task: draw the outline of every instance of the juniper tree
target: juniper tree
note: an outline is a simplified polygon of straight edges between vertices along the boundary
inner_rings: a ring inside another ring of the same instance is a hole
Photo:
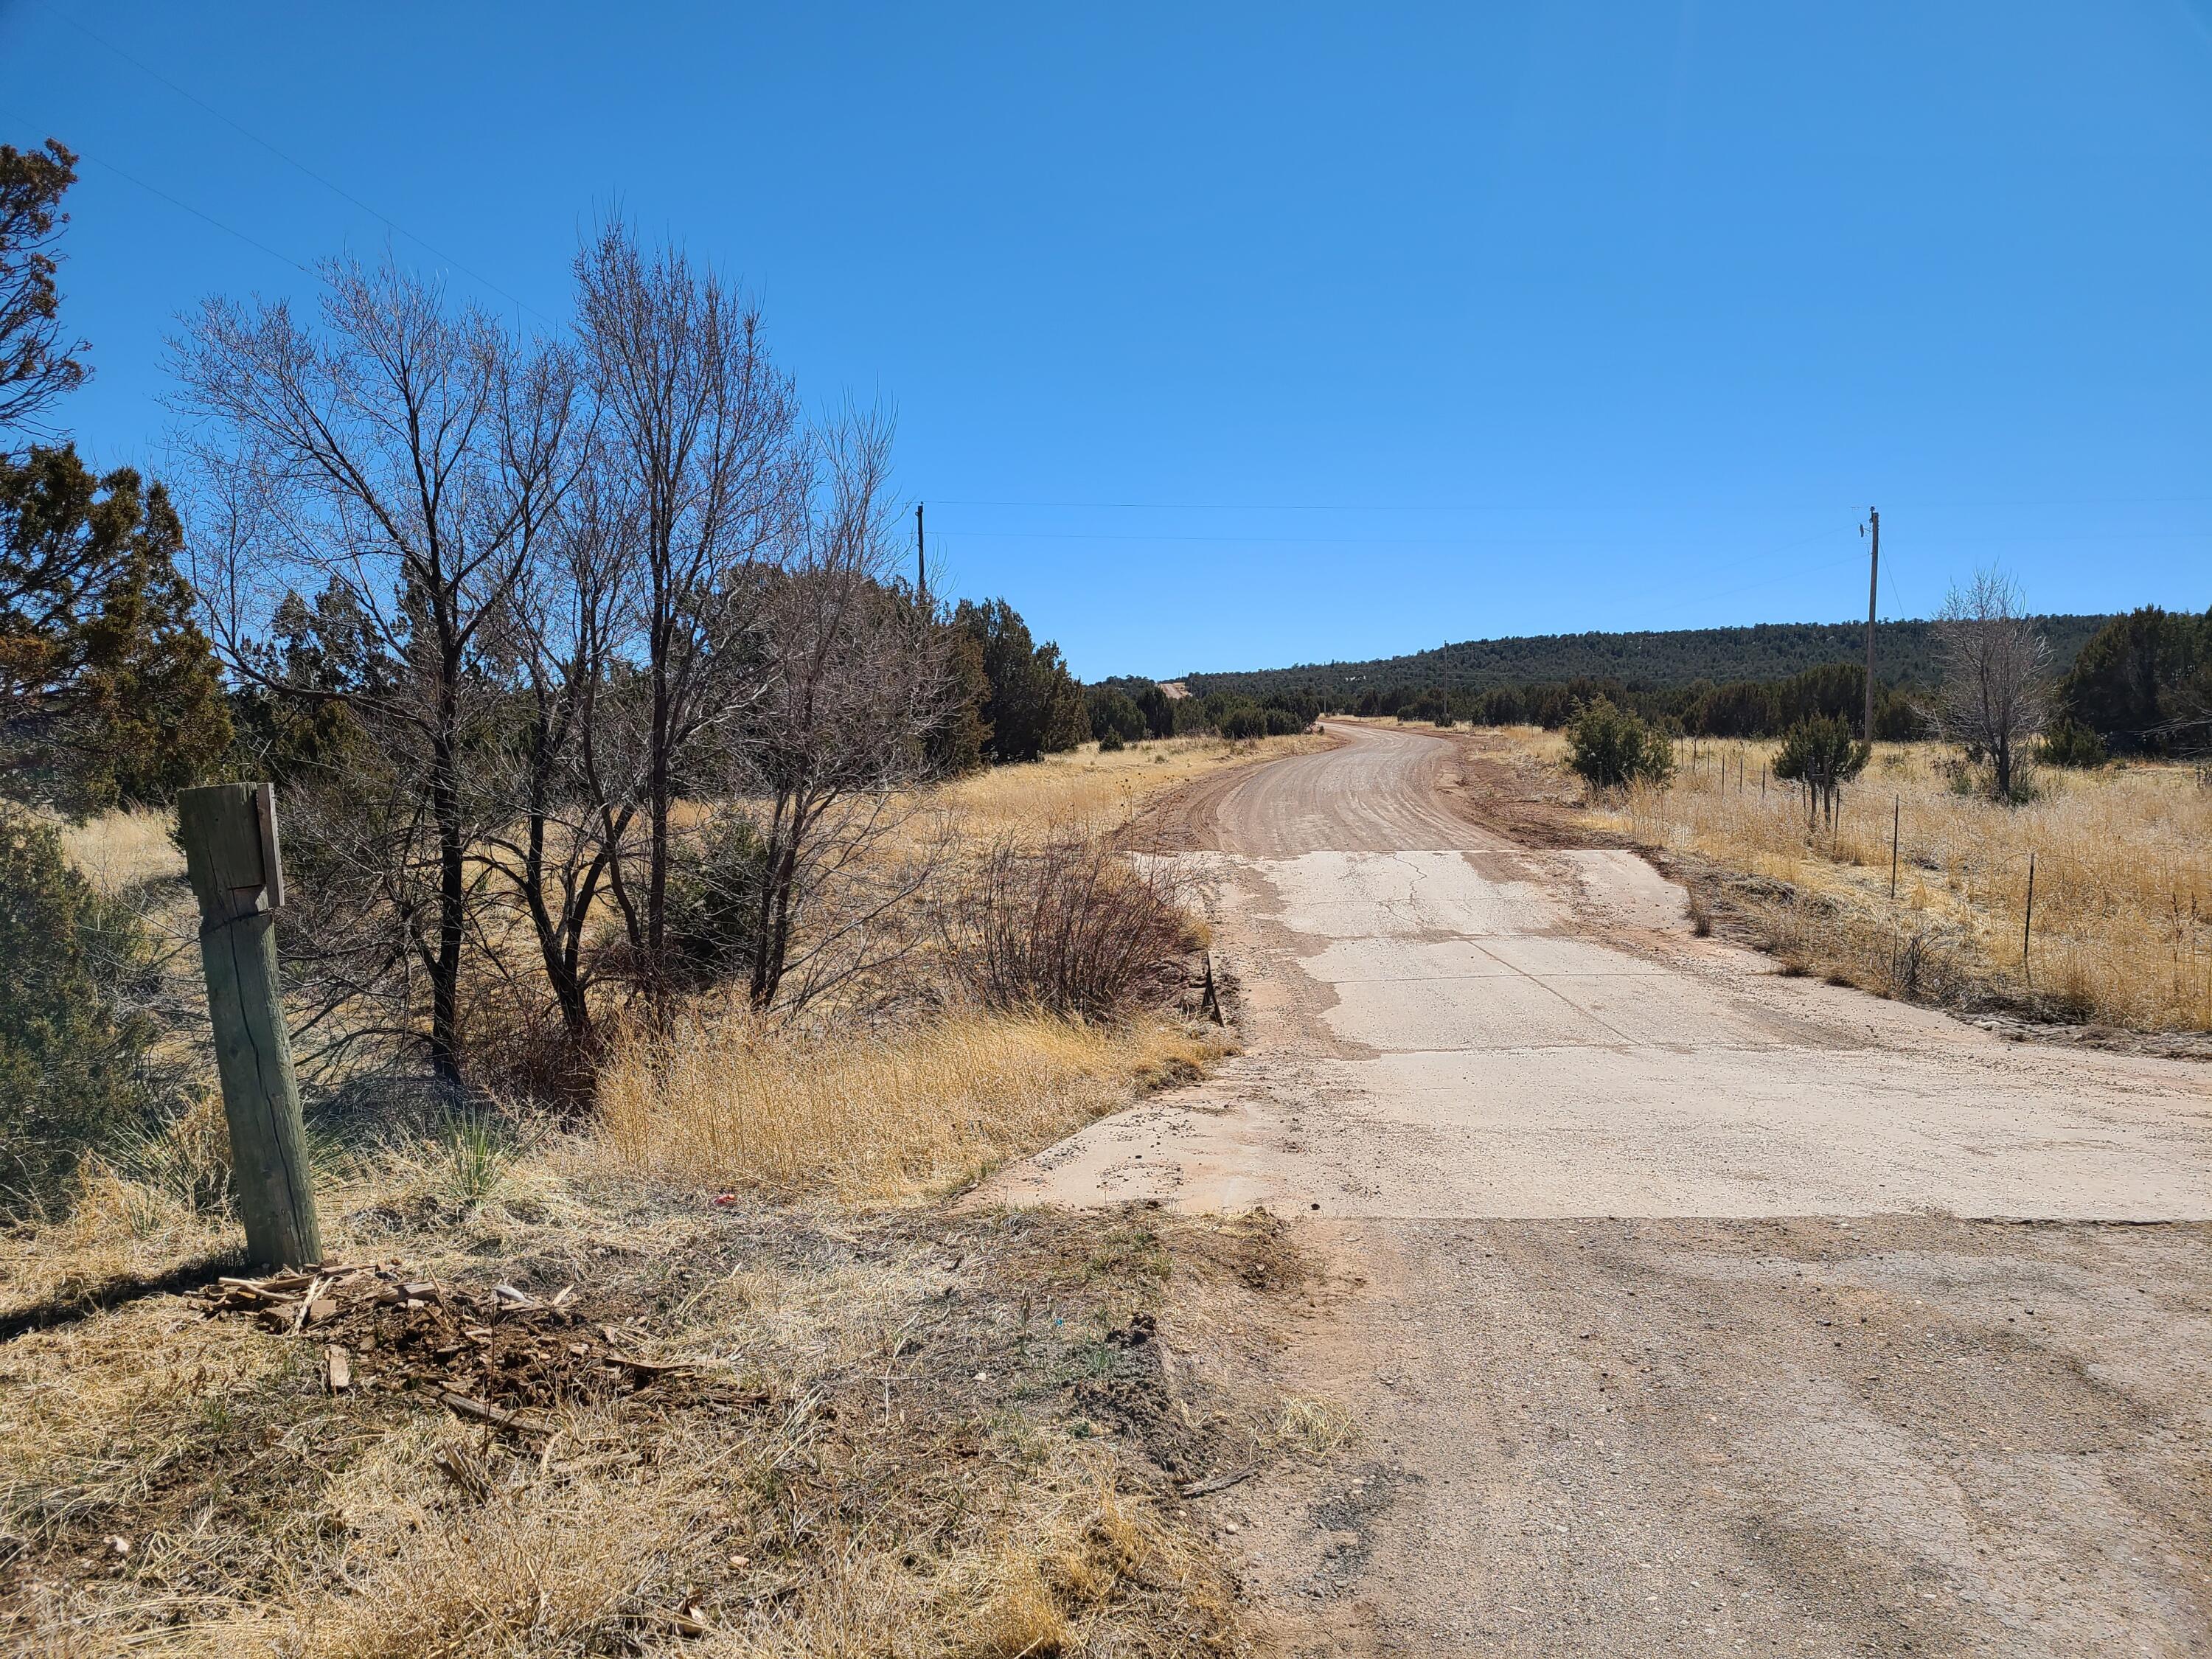
[[[1834,828],[1842,785],[1858,777],[1871,757],[1871,745],[1856,739],[1848,721],[1841,716],[1815,715],[1800,720],[1790,728],[1773,764],[1773,775],[1782,781],[1800,782],[1805,788],[1808,830],[1818,814],[1824,814],[1830,829]]]

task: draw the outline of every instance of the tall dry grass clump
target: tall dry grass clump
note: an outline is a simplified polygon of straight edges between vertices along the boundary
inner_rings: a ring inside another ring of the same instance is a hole
[[[173,838],[174,811],[167,807],[136,807],[115,810],[62,828],[62,840],[72,863],[100,892],[113,896],[147,882],[167,878],[182,879],[184,858]]]
[[[1886,990],[1949,1001],[1994,999],[2139,1030],[2212,1030],[2212,787],[2191,767],[2142,764],[2083,773],[2040,769],[2034,799],[2005,806],[1960,787],[1951,750],[1936,744],[1882,744],[1858,783],[1844,793],[1838,825],[1808,830],[1798,792],[1771,781],[1771,744],[1702,744],[1668,788],[1636,787],[1597,816],[1644,844],[1698,853],[1737,870],[1784,882],[1821,902],[1778,920],[1782,944],[1817,970],[1841,967]],[[1890,898],[1893,821],[1896,830],[1896,897]],[[2034,860],[2033,928],[2027,913],[2030,854]]]
[[[1163,1018],[1091,1026],[1040,1012],[956,1011],[912,1030],[805,1036],[769,1027],[733,1007],[690,1017],[666,1042],[634,1040],[617,1051],[601,1075],[597,1142],[625,1167],[665,1177],[791,1197],[823,1191],[848,1201],[907,1198],[942,1191],[1126,1103],[1139,1081],[1187,1073],[1218,1054],[1215,1038]]]

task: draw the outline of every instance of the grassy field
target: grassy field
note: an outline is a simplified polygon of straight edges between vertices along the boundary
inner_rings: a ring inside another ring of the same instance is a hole
[[[942,794],[963,825],[979,839],[1004,832],[1034,835],[1073,821],[1104,834],[1120,829],[1155,796],[1226,766],[1326,747],[1329,739],[1318,734],[1233,742],[1212,737],[1177,737],[1101,754],[1095,744],[1027,765],[985,769],[951,784]]]
[[[1967,1008],[1984,1006],[2146,1031],[2212,1030],[2212,783],[2187,765],[2121,764],[2087,772],[2039,768],[2033,800],[2003,807],[1954,787],[1951,751],[1936,744],[1880,744],[1863,778],[1845,789],[1837,827],[1808,826],[1802,794],[1771,780],[1773,744],[1704,743],[1689,747],[1672,782],[1589,804],[1582,822],[1649,847],[1694,856],[1738,878],[1723,888],[1787,963],[1890,994]],[[1559,734],[1514,728],[1498,740],[1522,754],[1563,767],[1565,745]],[[2034,863],[2033,924],[2028,912],[2030,856]]]
[[[482,1298],[501,1282],[545,1300],[572,1286],[579,1318],[649,1364],[644,1386],[577,1388],[554,1346],[522,1401],[555,1429],[549,1437],[465,1421],[360,1351],[354,1387],[330,1392],[318,1340],[207,1314],[190,1297],[234,1262],[234,1225],[208,1197],[224,1140],[211,1101],[169,1130],[159,1157],[87,1164],[69,1212],[0,1237],[0,1645],[58,1654],[478,1655],[1162,1655],[1243,1651],[1231,1585],[1174,1486],[1265,1458],[1325,1454],[1343,1427],[1318,1401],[1221,1398],[1162,1364],[1160,1346],[1204,1346],[1210,1308],[1297,1285],[1300,1269],[1273,1223],[963,1213],[947,1203],[981,1173],[1214,1060],[1221,1036],[1167,1009],[1091,1027],[942,1003],[909,1019],[773,1029],[709,999],[666,1042],[625,1046],[609,1064],[596,1115],[564,1123],[488,1109],[418,1113],[322,1136],[318,1180],[329,1252]],[[1152,794],[1300,739],[1260,748],[1197,740],[1067,756],[959,781],[938,799],[966,842],[1120,826]],[[71,832],[71,854],[100,885],[143,895],[149,915],[190,922],[163,818],[131,813]]]

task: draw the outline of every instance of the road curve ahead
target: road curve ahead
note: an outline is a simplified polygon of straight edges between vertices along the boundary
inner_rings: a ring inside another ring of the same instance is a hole
[[[1680,893],[1630,854],[1522,851],[1455,817],[1439,794],[1458,751],[1420,732],[1340,725],[1340,746],[1226,776],[1196,806],[1219,954],[1240,980],[1246,1050],[1206,1083],[1109,1119],[994,1180],[986,1198],[1085,1206],[1146,1198],[1188,1210],[1273,1209],[1353,1287],[1291,1347],[1284,1383],[1340,1400],[1370,1429],[1355,1469],[1243,1498],[1243,1571],[1291,1650],[1432,1653],[2195,1653],[2212,1650],[2212,1085],[2203,1066],[2008,1043],[1939,1015],[1774,972],[1765,958],[1689,934]]]

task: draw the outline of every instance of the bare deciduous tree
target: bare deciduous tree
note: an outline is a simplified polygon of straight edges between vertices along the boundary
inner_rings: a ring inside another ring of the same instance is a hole
[[[678,788],[730,748],[729,734],[768,691],[761,669],[760,608],[770,589],[763,578],[787,562],[802,531],[805,459],[796,393],[768,355],[757,312],[713,271],[697,271],[678,249],[645,255],[625,225],[607,228],[577,258],[580,331],[614,465],[626,473],[636,514],[637,605],[632,636],[623,642],[646,682],[637,797],[645,822],[644,893],[635,894],[618,864],[612,877],[650,1000],[659,1004],[669,988],[667,921],[672,812]]]
[[[576,371],[562,348],[519,343],[480,311],[449,312],[439,290],[393,268],[331,261],[319,330],[301,323],[288,307],[209,300],[176,349],[185,410],[199,419],[197,451],[209,487],[197,575],[227,667],[243,683],[283,699],[343,701],[374,752],[381,811],[337,841],[372,878],[429,985],[429,1056],[441,1079],[460,1077],[459,988],[465,939],[483,872],[471,864],[485,823],[472,761],[492,735],[517,586],[550,530],[575,466]],[[346,684],[303,672],[313,658],[269,648],[282,611],[305,593],[343,616],[361,647],[360,671]]]
[[[590,994],[594,975],[584,951],[595,907],[617,878],[637,805],[633,782],[641,774],[620,684],[632,673],[619,651],[635,609],[637,523],[624,476],[610,466],[605,448],[589,441],[555,533],[540,540],[540,554],[518,576],[513,605],[520,732],[489,762],[498,798],[513,803],[513,817],[495,826],[486,836],[528,921],[574,1060],[587,1061],[596,1049]]]
[[[678,988],[738,972],[757,1007],[796,1008],[921,940],[897,913],[928,878],[943,838],[915,825],[948,689],[947,631],[897,579],[886,421],[849,414],[811,432],[761,343],[758,315],[673,251],[645,257],[621,229],[603,234],[578,261],[581,346],[526,345],[398,272],[333,264],[320,326],[297,323],[287,308],[210,301],[177,353],[201,471],[193,554],[219,649],[265,738],[312,781],[287,802],[305,878],[288,921],[309,1010],[336,1046],[423,1036],[439,1077],[459,1081],[466,1054],[566,1093],[589,1079],[600,978],[615,961],[659,1015]],[[713,843],[677,814],[687,799],[735,838]],[[683,877],[681,927],[672,924],[671,875]],[[471,1016],[496,1006],[498,1030]]]
[[[918,599],[890,580],[899,553],[890,532],[896,508],[887,493],[891,428],[880,416],[846,413],[816,436],[814,512],[791,567],[763,580],[766,690],[744,724],[738,750],[743,778],[763,799],[763,877],[758,892],[750,994],[756,1007],[804,1001],[872,962],[866,939],[872,926],[918,890],[932,868],[927,856],[891,866],[870,857],[902,820],[902,792],[928,773],[927,739],[940,720],[950,686],[945,636]]]
[[[1941,682],[1929,716],[1944,739],[1960,744],[1990,765],[1990,795],[2000,801],[2013,799],[2024,779],[2027,744],[2044,729],[2050,705],[2049,648],[2014,580],[1993,568],[1978,570],[1966,587],[1953,586],[1936,620]]]

